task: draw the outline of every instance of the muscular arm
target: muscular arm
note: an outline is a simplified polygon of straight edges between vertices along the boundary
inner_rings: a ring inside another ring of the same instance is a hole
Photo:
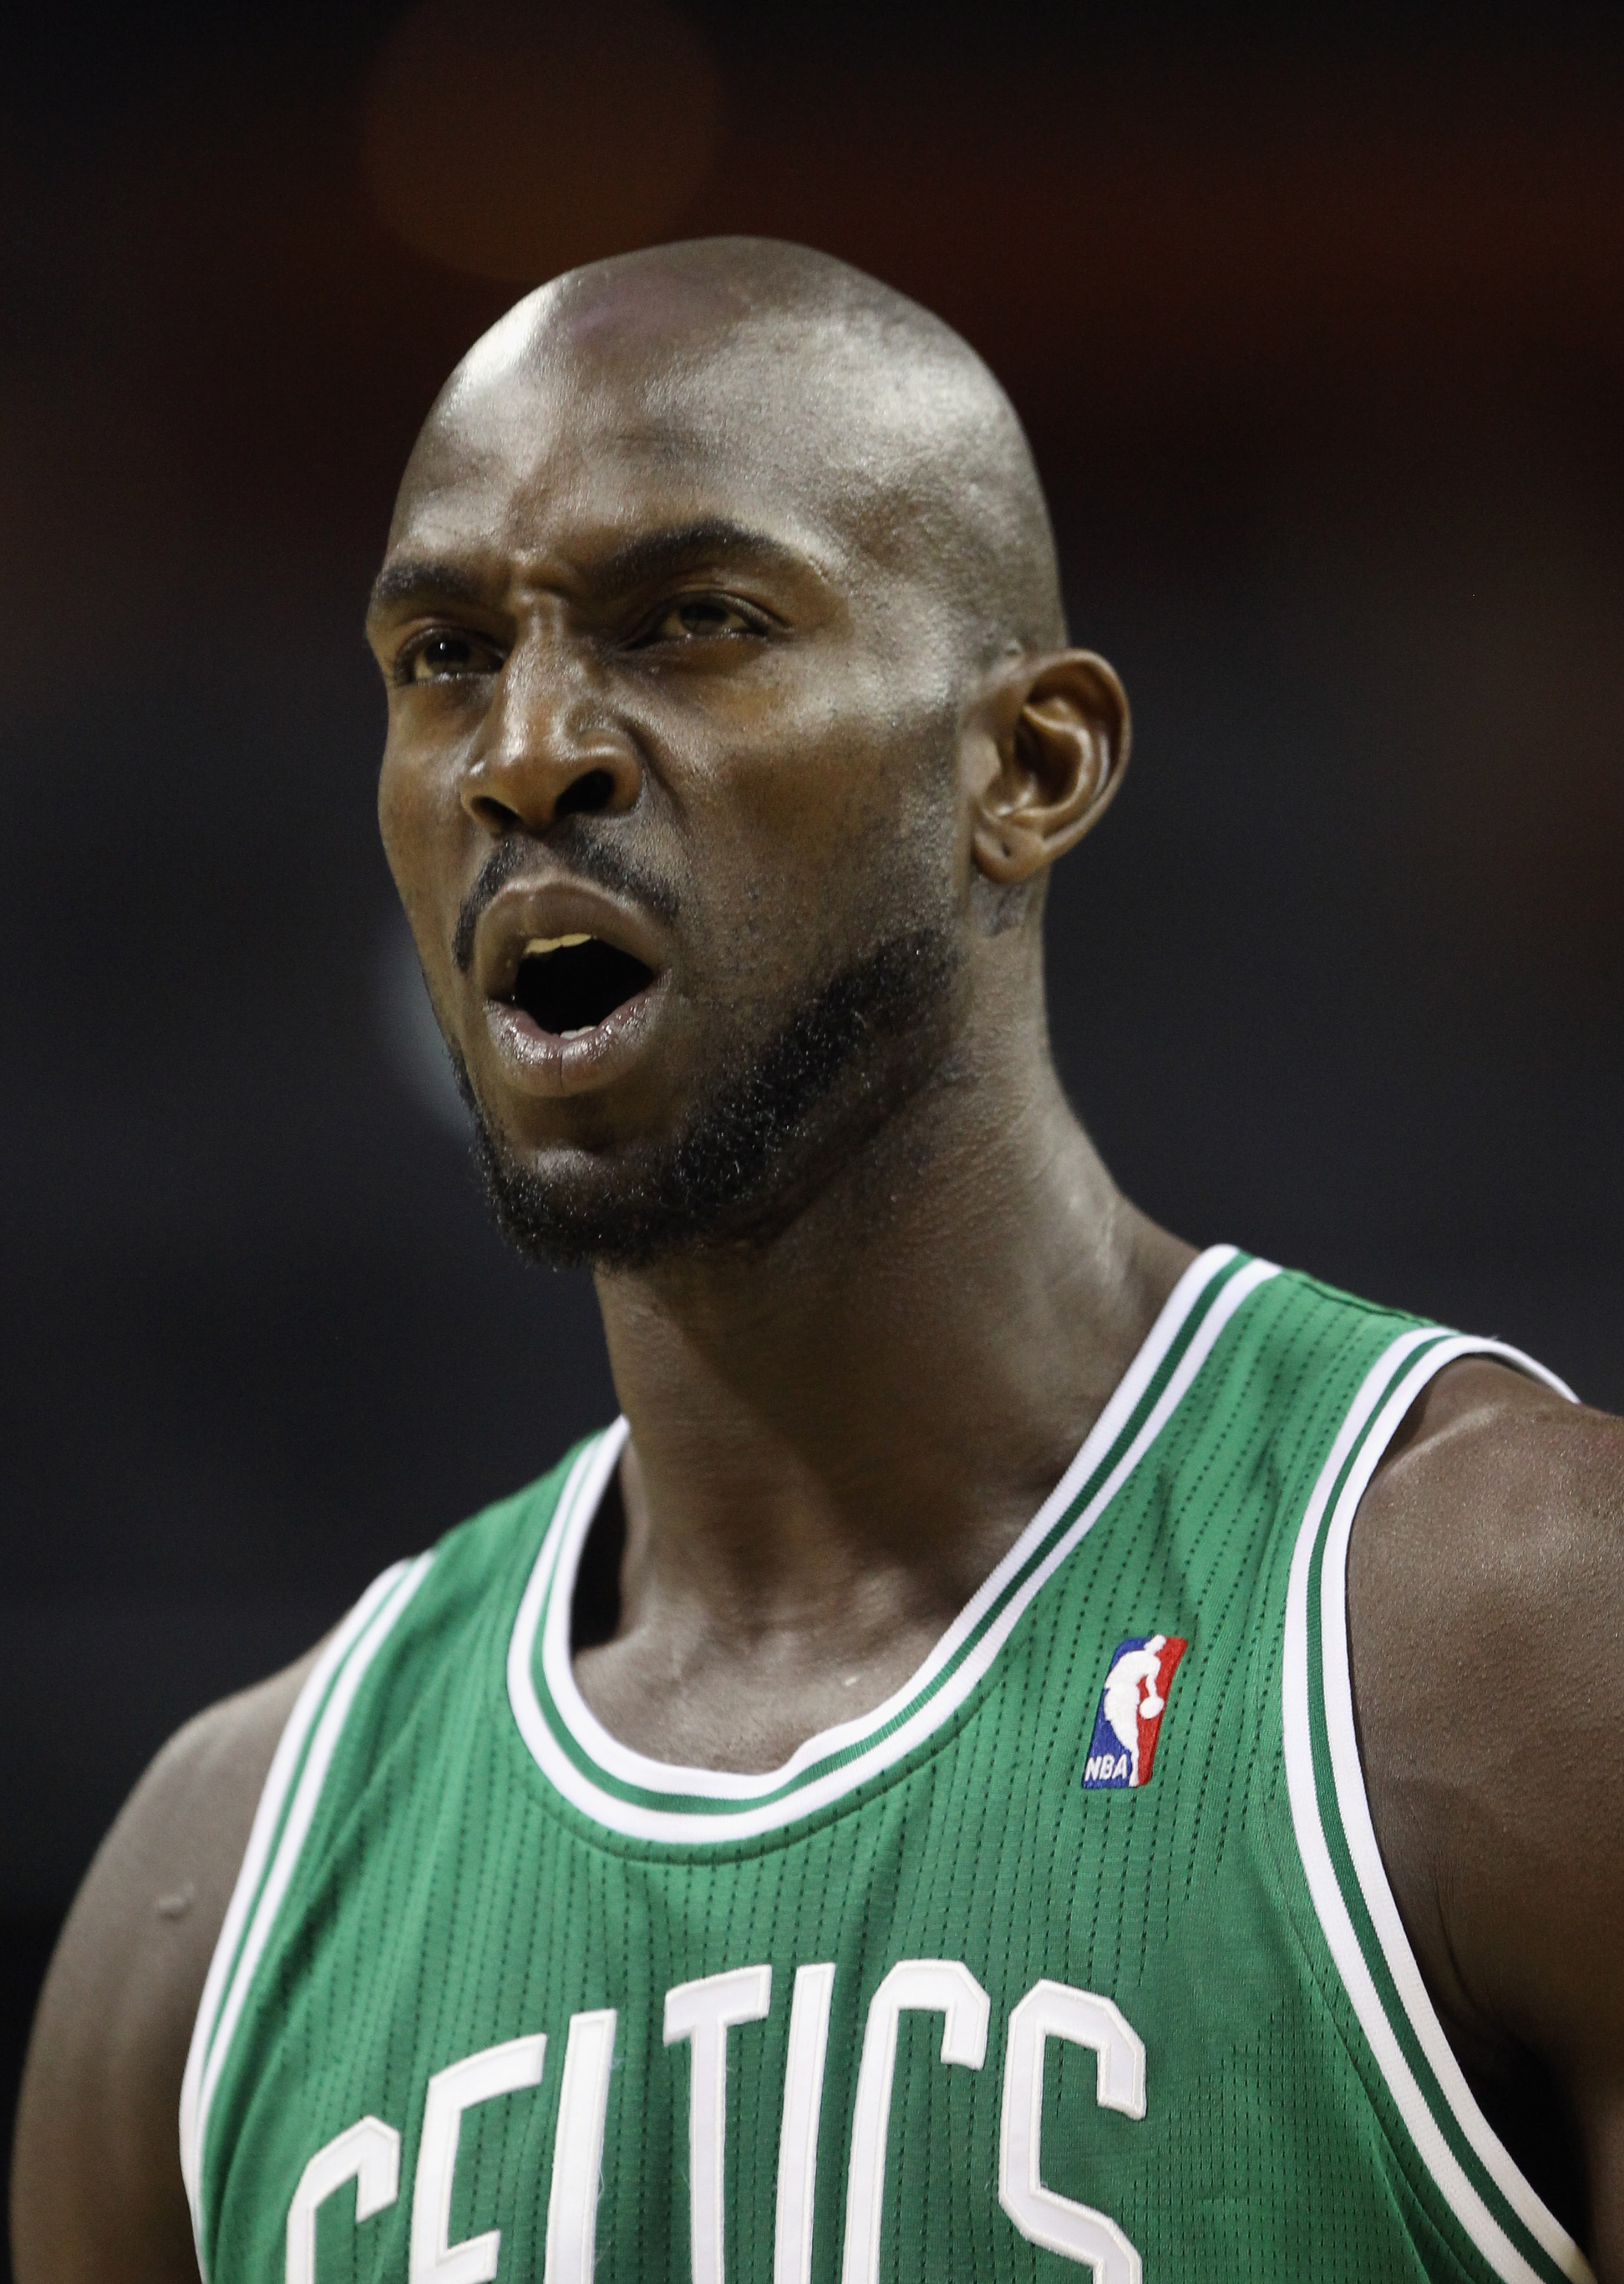
[[[143,1778],[95,1859],[67,1921],[45,1983],[23,2081],[13,2164],[12,2228],[16,2284],[197,2284],[198,2272],[179,2163],[177,2116],[182,2075],[202,1986],[276,1744],[315,1653],[279,1676],[204,1713],[172,1739]]]
[[[1404,1921],[1445,2030],[1480,2101],[1514,2156],[1588,2251],[1604,2284],[1624,2280],[1624,1422],[1572,1406],[1504,1368],[1475,1361],[1449,1368],[1422,1400],[1360,1508],[1349,1553],[1349,1623],[1360,1737],[1377,1835]]]

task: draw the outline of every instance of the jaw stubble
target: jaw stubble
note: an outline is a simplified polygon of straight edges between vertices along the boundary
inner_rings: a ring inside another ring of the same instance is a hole
[[[461,1056],[452,1050],[457,1081],[473,1121],[473,1154],[481,1185],[503,1234],[531,1262],[629,1271],[716,1249],[763,1250],[839,1178],[853,1172],[902,1111],[949,1072],[962,947],[953,921],[941,913],[882,940],[796,996],[724,1056],[682,1122],[665,1141],[561,1167],[533,1168],[519,1159],[481,1107]],[[854,1210],[859,1209],[863,1183],[849,1185]]]

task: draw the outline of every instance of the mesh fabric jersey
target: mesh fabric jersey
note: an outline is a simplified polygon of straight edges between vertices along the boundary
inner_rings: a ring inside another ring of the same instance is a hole
[[[594,1722],[570,1670],[571,1597],[581,1554],[625,1429],[591,1439],[545,1479],[380,1578],[327,1647],[282,1738],[202,2003],[183,2098],[183,2159],[207,2284],[893,2284],[1094,2276],[1102,2284],[1581,2278],[1589,2270],[1477,2110],[1425,1995],[1377,1852],[1355,1743],[1345,1612],[1346,1545],[1355,1504],[1399,1422],[1429,1377],[1461,1354],[1511,1352],[1371,1307],[1222,1247],[1193,1263],[1064,1479],[926,1662],[891,1700],[759,1777],[675,1768],[629,1751]]]

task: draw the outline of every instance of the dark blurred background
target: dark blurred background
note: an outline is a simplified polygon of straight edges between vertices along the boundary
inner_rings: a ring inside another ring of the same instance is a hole
[[[449,364],[525,286],[572,262],[657,238],[748,229],[806,239],[863,264],[942,311],[990,358],[1026,415],[1052,496],[1075,630],[1122,669],[1138,708],[1136,768],[1108,825],[1065,869],[1052,907],[1057,1044],[1075,1099],[1129,1193],[1191,1240],[1230,1239],[1374,1295],[1520,1341],[1599,1403],[1624,1408],[1620,1021],[1624,967],[1624,46],[1616,8],[1089,5],[597,6],[341,0],[187,12],[59,4],[9,19],[0,98],[0,729],[11,820],[0,846],[8,1364],[0,1614],[0,2106],[56,1926],[101,1832],[152,1749],[188,1713],[302,1649],[384,1563],[535,1472],[613,1404],[589,1285],[519,1268],[488,1227],[375,836],[371,786],[384,708],[358,629],[403,454]]]

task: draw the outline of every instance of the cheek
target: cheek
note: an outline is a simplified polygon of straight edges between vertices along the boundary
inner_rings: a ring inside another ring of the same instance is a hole
[[[459,900],[460,828],[467,821],[453,794],[449,800],[435,772],[408,763],[386,748],[379,780],[378,815],[384,849],[442,1033],[450,1041],[458,1036],[459,980],[451,953]]]
[[[862,918],[866,904],[882,888],[939,878],[944,886],[955,877],[959,826],[953,719],[943,710],[906,703],[906,693],[892,692],[888,708],[876,702],[817,726],[779,766],[753,778],[746,802],[766,867],[820,903],[832,919],[837,911]]]
[[[873,772],[785,771],[776,785],[738,788],[734,800],[719,805],[700,879],[694,880],[686,933],[696,979],[723,1000],[777,1002],[814,979],[827,977],[901,932],[951,921],[955,864],[951,815],[940,794],[928,805],[884,778],[878,766]]]
[[[801,879],[822,869],[843,870],[874,841],[893,840],[916,810],[925,778],[941,782],[934,764],[948,730],[940,708],[925,705],[870,661],[842,660],[834,667],[820,656],[784,675],[777,686],[755,692],[749,716],[728,724],[728,735],[707,753],[697,739],[690,783],[703,789],[705,841],[733,850],[752,867]]]
[[[462,810],[443,777],[404,753],[393,739],[386,748],[378,786],[378,817],[386,856],[403,904],[420,935],[419,916],[437,909],[451,882],[461,840]]]
[[[378,792],[378,816],[386,852],[393,866],[398,851],[405,852],[418,828],[418,819],[427,804],[425,772],[402,753],[401,741],[392,730],[386,740],[380,768]]]
[[[858,884],[869,872],[875,847],[892,839],[892,827],[876,792],[874,773],[808,742],[763,767],[758,757],[715,783],[698,836],[706,903],[729,907],[730,926],[774,966],[805,958],[808,946],[849,933],[849,906]]]

